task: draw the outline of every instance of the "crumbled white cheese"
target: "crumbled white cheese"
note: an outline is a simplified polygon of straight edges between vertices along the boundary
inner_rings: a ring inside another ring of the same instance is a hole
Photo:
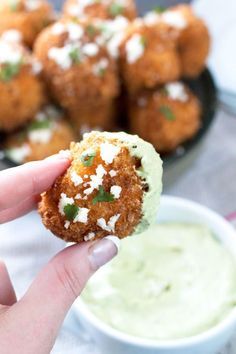
[[[74,48],[75,47],[71,44],[68,44],[63,47],[59,48],[55,47],[50,48],[48,52],[48,58],[52,60],[59,66],[64,70],[68,69],[71,67],[72,63],[72,59],[70,55],[70,54]]]
[[[70,221],[68,220],[66,220],[64,224],[64,228],[67,229],[70,227]]]
[[[97,44],[93,43],[89,43],[85,44],[82,48],[82,52],[86,55],[90,57],[96,56],[98,54],[99,50],[99,48]]]
[[[167,11],[162,14],[161,18],[163,22],[169,25],[179,29],[183,29],[187,26],[187,22],[182,13],[177,11]]]
[[[95,238],[95,233],[91,232],[87,235],[85,237],[84,235],[84,240],[85,242],[90,241]]]
[[[115,232],[115,225],[118,220],[120,216],[120,214],[115,214],[117,215],[112,216],[106,224],[106,222],[104,218],[101,218],[97,220],[97,225],[100,227],[104,230],[110,232]]]
[[[40,8],[42,4],[42,1],[40,0],[25,0],[25,7],[27,11],[34,11]]]
[[[82,196],[79,192],[75,197],[74,199],[79,200],[77,199],[82,199]]]
[[[10,63],[15,64],[19,63],[22,59],[23,58],[23,54],[21,50],[17,50],[17,48],[16,47],[12,45],[12,42],[8,42],[4,40],[1,37],[0,44],[0,62],[1,64],[6,63]]]
[[[129,64],[133,64],[143,56],[145,49],[145,48],[142,42],[142,36],[139,34],[134,34],[128,41],[125,48],[126,50],[127,60]]]
[[[76,41],[82,38],[84,31],[82,27],[78,24],[71,22],[72,23],[68,23],[66,27],[67,30],[69,35],[69,40],[72,41]]]
[[[61,193],[60,199],[58,204],[58,208],[61,215],[64,216],[65,216],[64,207],[69,204],[69,205],[73,205],[74,203],[74,199],[72,198],[66,197],[68,196],[64,193]]]
[[[66,27],[63,23],[57,22],[59,23],[55,23],[51,28],[51,33],[54,35],[60,35],[66,32]]]
[[[93,73],[97,76],[101,75],[102,72],[107,69],[107,68],[109,64],[109,63],[108,59],[104,58],[102,58],[98,63],[94,64],[92,69]]]
[[[16,30],[9,30],[4,32],[3,32],[2,36],[0,37],[4,40],[8,42],[13,42],[18,43],[22,41],[22,36],[21,32],[20,32]]]
[[[86,174],[85,173],[84,178],[88,178],[88,175]]]
[[[91,187],[85,190],[84,189],[84,194],[88,195],[92,193],[94,190],[99,188],[103,183],[103,178],[107,173],[103,166],[101,164],[97,167],[96,171],[96,175],[91,175],[90,177],[90,181],[86,183]]]
[[[88,217],[89,209],[85,208],[79,208],[78,213],[74,219],[73,222],[76,223],[76,222],[87,223],[88,219]]]
[[[47,128],[43,129],[38,129],[30,130],[27,135],[29,140],[33,143],[45,144],[49,143],[52,137],[53,131],[53,129]]]
[[[152,26],[158,23],[161,19],[161,15],[153,11],[151,11],[149,12],[145,15],[143,19],[145,24],[148,26]]]
[[[115,199],[119,199],[122,189],[120,186],[115,185],[111,187],[110,192],[114,197]]]
[[[71,180],[73,183],[75,187],[76,187],[83,183],[83,181],[82,177],[78,175],[75,171],[72,171],[70,175],[71,176]]]
[[[184,86],[181,82],[173,82],[165,85],[165,87],[167,91],[169,97],[174,100],[178,100],[184,102],[185,102],[188,100],[188,96]]]
[[[71,154],[70,150],[66,149],[68,150],[61,150],[60,149],[59,154],[61,157],[70,159],[71,158]]]
[[[100,149],[100,154],[103,161],[107,164],[111,164],[116,156],[118,155],[120,151],[120,147],[114,145],[106,142],[107,143],[102,143]]]
[[[118,58],[119,56],[119,48],[124,38],[124,33],[121,32],[114,35],[107,43],[107,49],[110,55],[114,58]]]
[[[69,14],[78,17],[76,16],[80,16],[84,15],[84,11],[86,7],[91,5],[95,3],[98,0],[80,0],[74,5],[69,6],[68,10]]]
[[[37,75],[41,72],[43,67],[41,62],[39,61],[35,58],[34,57],[31,63],[32,67],[32,70],[33,74]]]
[[[9,158],[17,163],[21,163],[24,162],[25,158],[29,156],[31,152],[31,149],[29,145],[28,144],[24,144],[20,147],[12,148],[8,150],[7,151],[6,153]]]
[[[110,169],[109,174],[111,177],[115,177],[117,174],[118,173],[114,170],[111,170]]]

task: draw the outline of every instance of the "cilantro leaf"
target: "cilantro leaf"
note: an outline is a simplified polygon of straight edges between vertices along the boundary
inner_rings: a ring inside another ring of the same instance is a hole
[[[70,51],[69,55],[71,59],[74,64],[79,64],[81,61],[81,54],[78,48],[74,48]]]
[[[159,110],[162,114],[167,120],[171,121],[175,120],[175,116],[173,112],[170,107],[166,106],[160,106]]]
[[[4,63],[0,69],[0,80],[6,82],[10,81],[11,79],[17,75],[20,71],[21,66],[22,62],[23,61],[20,61],[16,63]]]
[[[91,37],[92,37],[96,34],[96,30],[95,26],[94,26],[90,24],[90,25],[87,26],[86,29],[87,34]]]
[[[19,0],[11,0],[7,1],[9,2],[9,7],[12,12],[14,12],[18,10],[19,6]]]
[[[162,6],[156,6],[156,8],[155,6],[153,10],[157,13],[161,14],[161,13],[165,12],[166,8]]]
[[[82,164],[86,167],[88,167],[92,166],[94,158],[95,158],[96,154],[97,153],[90,151],[92,152],[89,152],[82,154],[81,159]]]
[[[95,198],[94,198],[92,202],[94,203],[92,204],[95,204],[99,202],[113,202],[115,198],[114,197],[113,195],[105,191],[103,187],[101,186],[100,185],[98,193]]]
[[[74,204],[67,204],[63,209],[64,212],[67,220],[72,221],[74,220],[78,213],[79,209],[79,207]]]
[[[50,120],[37,120],[33,121],[29,124],[28,129],[29,131],[43,129],[48,129],[51,127],[51,123]]]
[[[141,45],[145,48],[147,45],[147,41],[145,37],[143,35],[140,40]]]
[[[123,13],[124,9],[124,6],[123,6],[119,4],[114,2],[115,3],[112,3],[109,9],[110,14],[115,17],[116,16],[117,16]]]

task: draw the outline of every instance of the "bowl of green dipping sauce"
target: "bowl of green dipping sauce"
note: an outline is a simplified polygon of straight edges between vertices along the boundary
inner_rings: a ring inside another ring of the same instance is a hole
[[[224,346],[230,338],[236,326],[236,232],[228,222],[212,211],[198,204],[182,199],[164,196],[161,200],[160,208],[157,219],[157,224],[142,234],[124,239],[121,244],[120,252],[116,258],[97,272],[89,281],[79,300],[75,304],[75,310],[78,314],[82,324],[91,336],[97,343],[103,354],[155,354],[214,354]]]

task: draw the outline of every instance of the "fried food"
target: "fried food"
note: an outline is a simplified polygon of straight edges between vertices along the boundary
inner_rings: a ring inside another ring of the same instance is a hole
[[[13,30],[4,32],[0,38],[0,130],[8,132],[17,128],[32,118],[45,101],[44,86],[39,76],[41,68],[41,64],[24,48],[20,42],[20,34],[16,31]]]
[[[178,44],[178,53],[181,63],[181,76],[193,78],[198,76],[204,68],[210,47],[210,36],[207,28],[204,22],[198,17],[194,13],[190,5],[182,4],[174,7],[171,7],[165,10],[157,8],[157,11],[151,11],[144,16],[144,22],[150,26],[160,26],[160,24],[165,24],[170,32],[177,38]]]
[[[200,127],[201,123],[201,109],[199,101],[189,89],[185,85],[180,82],[172,82],[159,89],[140,92],[137,96],[130,99],[129,108],[129,115],[131,131],[133,133],[139,134],[142,138],[152,143],[159,153],[164,153],[172,151],[180,144],[189,139],[196,134]]]
[[[131,94],[133,94],[144,88],[152,88],[170,81],[179,79],[181,71],[181,65],[177,51],[177,43],[176,38],[165,24],[161,24],[152,26],[148,25],[142,19],[136,19],[127,29],[120,46],[120,71],[126,87]]]
[[[5,142],[4,147],[5,153],[8,158],[18,164],[36,160],[40,160],[57,153],[61,150],[69,148],[70,144],[75,138],[72,128],[64,117],[64,113],[56,108],[55,106],[50,105],[46,105],[42,110],[37,113],[31,122],[18,131],[8,136]]]
[[[64,15],[74,18],[80,18],[84,17],[95,18],[108,19],[112,19],[118,16],[122,16],[127,18],[130,20],[134,19],[137,15],[137,11],[136,6],[134,0],[103,0],[99,1],[93,0],[67,0],[64,5],[63,10]]]
[[[83,124],[88,117],[90,112],[96,112],[99,106],[104,107],[107,113],[107,107],[111,107],[115,98],[119,93],[119,82],[116,63],[114,59],[108,53],[101,30],[86,21],[77,23],[66,20],[57,23],[43,31],[38,38],[35,45],[35,54],[43,64],[43,75],[54,98],[58,103],[68,111],[71,116],[76,117],[81,121],[77,124]],[[109,118],[105,113],[104,118],[104,124],[99,118],[99,122],[102,127],[106,127],[106,123]],[[90,125],[90,117],[88,123]]]
[[[31,48],[33,44],[36,37],[42,29],[52,22],[54,16],[53,11],[51,5],[47,1],[43,0],[1,0],[0,5],[0,34],[7,30],[13,29],[17,30],[22,33],[24,43]]]
[[[71,165],[64,175],[58,178],[52,188],[43,194],[39,209],[44,225],[56,235],[66,241],[77,242],[87,241],[102,238],[108,235],[116,235],[121,238],[143,231],[156,220],[156,212],[161,191],[162,164],[159,156],[151,145],[136,136],[132,136],[124,133],[93,132],[85,135],[83,140],[79,143],[72,143],[70,149],[72,160]]]

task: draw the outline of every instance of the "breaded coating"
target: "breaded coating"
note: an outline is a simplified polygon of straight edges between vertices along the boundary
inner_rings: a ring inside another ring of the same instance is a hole
[[[142,19],[136,19],[127,29],[121,44],[120,47],[120,71],[126,87],[131,94],[133,94],[144,88],[152,88],[170,81],[179,79],[181,67],[179,57],[177,53],[177,44],[176,37],[173,32],[169,31],[167,26],[165,24],[161,24],[153,26],[147,25]]]
[[[137,96],[130,99],[129,106],[129,115],[131,131],[133,133],[139,134],[142,138],[152,143],[159,153],[164,153],[172,151],[180,144],[194,136],[200,128],[201,122],[201,109],[199,101],[191,91],[185,85],[180,82],[174,82],[165,85],[164,87],[154,90],[140,92]]]
[[[167,26],[169,32],[175,33],[178,45],[178,53],[181,64],[181,76],[193,78],[198,76],[204,68],[210,47],[210,36],[207,28],[204,22],[198,17],[194,13],[190,5],[181,4],[174,7],[162,10],[152,11],[148,13],[144,16],[144,22],[149,26],[160,26],[161,23]]]
[[[43,159],[57,153],[61,150],[69,148],[70,144],[75,138],[75,136],[71,126],[64,117],[64,113],[60,111],[55,107],[51,105],[47,105],[35,115],[34,119],[27,125],[16,132],[8,136],[4,144],[4,148],[6,156],[17,164]]]
[[[32,48],[35,39],[41,30],[53,21],[54,16],[52,8],[48,1],[42,0],[1,0],[0,5],[0,34],[7,30],[14,29],[20,31],[22,34],[24,43],[28,46]]]
[[[41,65],[20,43],[20,37],[18,32],[14,31],[6,31],[0,38],[0,130],[9,132],[17,128],[32,118],[45,101],[44,86],[39,76]]]
[[[69,111],[73,112],[86,110],[86,107],[94,104],[100,99],[102,102],[111,101],[119,94],[119,83],[116,64],[109,54],[104,43],[97,39],[101,37],[100,30],[96,29],[90,22],[73,22],[65,20],[57,23],[44,30],[39,36],[35,45],[35,53],[43,65],[43,75],[54,98],[60,105]]]
[[[101,1],[93,0],[67,0],[64,5],[63,10],[64,15],[74,18],[81,18],[85,17],[94,18],[108,19],[112,19],[118,16],[122,16],[127,18],[130,20],[134,19],[137,15],[137,11],[136,6],[134,0],[99,0]]]
[[[39,209],[44,225],[56,235],[66,241],[79,242],[97,239],[110,235],[116,235],[121,238],[128,236],[137,231],[138,225],[143,222],[143,229],[147,228],[151,219],[156,217],[156,210],[161,188],[161,163],[158,156],[151,145],[142,141],[151,155],[152,162],[156,167],[150,173],[154,176],[155,184],[149,183],[148,175],[144,177],[139,172],[142,168],[142,158],[138,158],[131,153],[127,143],[130,136],[124,133],[107,133],[93,132],[86,135],[80,143],[72,143],[70,151],[72,158],[71,166],[64,175],[58,178],[50,190],[42,194],[42,200],[39,205]],[[148,201],[154,204],[151,210],[152,216],[145,220],[143,213],[143,205],[146,193]],[[142,140],[134,136],[130,141],[133,150],[139,149],[138,143]]]

